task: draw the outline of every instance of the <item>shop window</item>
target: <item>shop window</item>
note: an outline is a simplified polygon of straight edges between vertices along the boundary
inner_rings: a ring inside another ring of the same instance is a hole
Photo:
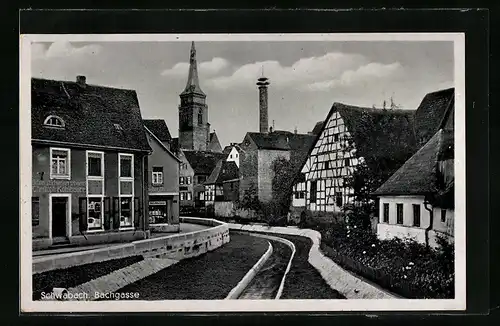
[[[133,204],[132,197],[122,197],[124,198],[120,198],[120,227],[123,228],[128,227],[132,227],[133,225]]]
[[[102,197],[91,197],[88,198],[87,221],[88,230],[99,230],[103,229],[103,214],[102,209],[103,201]]]

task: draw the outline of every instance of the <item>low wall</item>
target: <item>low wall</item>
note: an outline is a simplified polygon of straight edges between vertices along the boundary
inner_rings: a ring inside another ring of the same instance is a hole
[[[129,242],[136,240],[149,238],[151,232],[140,230],[133,230],[129,231],[111,231],[91,233],[85,233],[85,235],[73,235],[68,238],[70,244],[74,245],[83,246],[104,244],[108,243],[113,244]],[[52,245],[52,239],[46,238],[37,238],[32,240],[32,250],[41,250],[50,248]]]
[[[150,224],[149,226],[149,230],[153,233],[172,233],[179,232],[180,230],[180,225],[178,224]]]
[[[257,225],[245,225],[228,223],[229,230],[235,230],[253,232],[264,232],[269,233],[302,236],[310,238],[313,243],[309,253],[309,263],[317,270],[328,285],[333,289],[338,291],[348,299],[395,299],[395,296],[359,278],[347,271],[343,269],[322,253],[319,248],[321,240],[321,234],[316,231],[308,229],[302,229],[282,227],[269,227]]]
[[[228,224],[212,219],[186,218],[179,218],[185,222],[213,226],[212,228],[182,234],[168,235],[161,237],[135,241],[130,243],[91,250],[48,256],[34,257],[32,264],[32,273],[34,274],[56,269],[61,269],[90,263],[103,261],[137,255],[142,255],[146,258],[166,258],[179,260],[200,255],[204,253],[215,249],[230,241]]]

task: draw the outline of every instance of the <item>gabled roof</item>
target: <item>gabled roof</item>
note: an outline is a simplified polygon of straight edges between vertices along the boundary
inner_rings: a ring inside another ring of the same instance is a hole
[[[452,158],[454,150],[454,138],[453,131],[449,130],[440,129],[434,136],[407,161],[381,186],[372,194],[377,195],[415,195],[436,194],[444,190],[439,177],[438,168],[438,161],[445,159]]]
[[[145,126],[162,142],[169,142],[173,139],[172,138],[165,120],[161,119],[144,119],[143,121]]]
[[[414,110],[392,109],[381,109],[353,106],[340,103],[334,103],[327,116],[320,131],[315,137],[315,145],[325,129],[326,123],[335,112],[339,113],[352,137],[356,148],[358,157],[363,157],[369,166],[378,169],[382,166],[389,169],[394,169],[394,162],[401,162],[398,167],[416,151],[417,147],[413,128]],[[314,144],[308,152],[310,153],[314,147]]]
[[[155,140],[162,148],[176,160],[179,162],[182,162],[180,158],[179,158],[157,137],[156,136],[149,128],[145,126],[145,130],[150,134],[151,138]]]
[[[415,131],[417,139],[421,145],[425,144],[441,127],[443,122],[448,116],[450,109],[454,104],[454,88],[450,88],[426,94],[418,108],[415,114]]]
[[[321,132],[324,122],[325,121],[318,121],[315,125],[311,133],[315,135],[319,134]]]
[[[151,151],[145,132],[136,92],[132,90],[113,88],[86,84],[81,85],[74,82],[32,78],[31,83],[31,104],[32,140],[38,142],[66,143],[76,146],[121,149],[133,151],[142,151],[147,152]],[[63,119],[65,123],[65,129],[43,127],[44,121],[50,115],[55,115]]]
[[[225,154],[205,151],[201,151],[183,150],[183,153],[192,168],[196,174],[201,174],[210,175],[215,167],[218,161],[225,158]]]
[[[211,174],[206,181],[205,184],[219,184],[229,180],[239,179],[239,170],[235,162],[231,161],[219,160]]]
[[[179,150],[179,138],[177,137],[173,138],[172,138],[170,147],[173,152],[178,152]]]

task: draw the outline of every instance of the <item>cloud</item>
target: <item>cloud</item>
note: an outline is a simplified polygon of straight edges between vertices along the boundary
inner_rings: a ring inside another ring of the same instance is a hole
[[[387,79],[393,78],[403,71],[403,67],[398,61],[390,64],[384,64],[372,62],[361,66],[356,69],[343,71],[339,78],[323,81],[316,82],[306,85],[301,88],[302,90],[319,91],[326,91],[338,87],[348,87],[357,86],[370,83],[382,83],[387,81]]]
[[[332,52],[321,56],[315,57],[303,58],[288,66],[283,66],[277,61],[265,61],[252,63],[241,66],[228,76],[221,76],[213,78],[207,81],[207,85],[219,89],[225,89],[237,87],[247,87],[254,84],[256,79],[261,75],[263,69],[265,74],[276,87],[300,86],[301,84],[319,81],[331,80],[339,76],[347,69],[354,69],[367,62],[367,59],[363,55],[337,52]]]
[[[200,74],[212,76],[217,74],[222,71],[226,68],[230,66],[229,61],[223,58],[215,57],[211,61],[201,62],[198,67]],[[162,76],[181,77],[186,77],[188,72],[189,67],[189,63],[183,62],[175,64],[172,68],[165,70],[161,73]]]
[[[46,49],[44,44],[36,43],[32,44],[32,55],[34,59],[41,59],[64,58],[85,55],[92,55],[100,53],[102,49],[101,45],[94,44],[90,44],[78,47],[74,46],[72,43],[63,41],[52,42]]]

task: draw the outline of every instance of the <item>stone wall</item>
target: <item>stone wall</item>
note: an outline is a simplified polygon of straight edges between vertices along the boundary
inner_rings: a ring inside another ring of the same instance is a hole
[[[213,226],[212,228],[202,230],[189,233],[171,235],[155,238],[136,241],[126,244],[113,246],[92,250],[88,250],[75,253],[36,257],[33,259],[32,270],[33,274],[55,269],[59,269],[86,264],[131,256],[142,255],[146,258],[166,258],[179,260],[200,255],[204,253],[215,249],[230,241],[228,224],[212,219],[188,218],[181,218],[181,222],[192,223]]]

